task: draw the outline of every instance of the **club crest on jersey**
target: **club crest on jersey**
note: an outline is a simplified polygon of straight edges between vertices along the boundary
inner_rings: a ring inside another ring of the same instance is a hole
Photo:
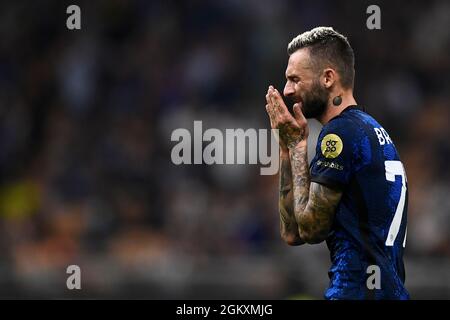
[[[325,157],[326,158],[332,159],[338,157],[342,151],[343,147],[343,143],[341,139],[338,135],[334,134],[327,134],[322,140],[321,145],[321,149],[322,153]]]

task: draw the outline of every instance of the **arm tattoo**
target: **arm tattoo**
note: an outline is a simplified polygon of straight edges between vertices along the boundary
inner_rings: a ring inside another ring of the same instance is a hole
[[[300,224],[303,236],[311,243],[318,243],[326,239],[332,226],[335,212],[342,196],[342,191],[332,189],[326,186],[312,182],[310,189],[309,200],[305,209],[305,210],[301,216]]]
[[[279,125],[279,133],[280,137],[286,144],[289,148],[293,148],[301,141],[305,139],[305,129],[304,129],[297,127],[293,127],[287,124],[283,123]]]
[[[309,168],[307,158],[307,145],[303,146],[297,147],[290,149],[290,155],[292,172],[293,178],[294,200],[294,210],[297,221],[299,221],[299,214],[304,211],[309,198],[310,178]]]
[[[309,167],[307,157],[307,145],[290,148],[290,153],[293,182],[294,212],[301,239],[309,243],[318,243],[326,239],[333,222],[334,214],[342,195],[342,191],[334,190],[320,184],[314,183],[310,183],[310,178]]]
[[[299,245],[304,243],[299,236],[298,227],[294,214],[293,201],[292,178],[291,165],[289,160],[289,156],[280,154],[280,161],[279,194],[279,204],[280,226],[280,232],[283,239],[291,245]]]

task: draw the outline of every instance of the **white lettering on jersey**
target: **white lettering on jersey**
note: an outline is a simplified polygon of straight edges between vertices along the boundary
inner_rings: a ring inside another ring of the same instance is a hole
[[[379,127],[381,128],[374,128],[374,130],[378,138],[380,145],[391,144],[393,143],[390,137],[383,127]]]

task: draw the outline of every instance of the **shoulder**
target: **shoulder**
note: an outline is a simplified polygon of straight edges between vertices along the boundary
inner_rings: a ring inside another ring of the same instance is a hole
[[[319,136],[319,140],[323,139],[329,135],[338,135],[341,139],[350,140],[359,139],[366,134],[364,130],[363,130],[361,122],[357,119],[353,117],[343,116],[345,115],[339,115],[331,120],[323,127]]]
[[[370,141],[364,122],[359,120],[359,115],[350,115],[347,111],[345,115],[340,115],[334,118],[323,127],[317,141],[316,152],[321,152],[326,158],[333,158],[340,155],[351,158],[361,158],[361,153],[367,153],[370,148]]]

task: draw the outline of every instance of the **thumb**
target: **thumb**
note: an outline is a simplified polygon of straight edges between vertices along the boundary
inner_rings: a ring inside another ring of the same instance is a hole
[[[295,118],[298,123],[301,123],[306,122],[306,119],[303,114],[301,110],[301,102],[299,103],[295,103],[293,107],[294,115]]]

